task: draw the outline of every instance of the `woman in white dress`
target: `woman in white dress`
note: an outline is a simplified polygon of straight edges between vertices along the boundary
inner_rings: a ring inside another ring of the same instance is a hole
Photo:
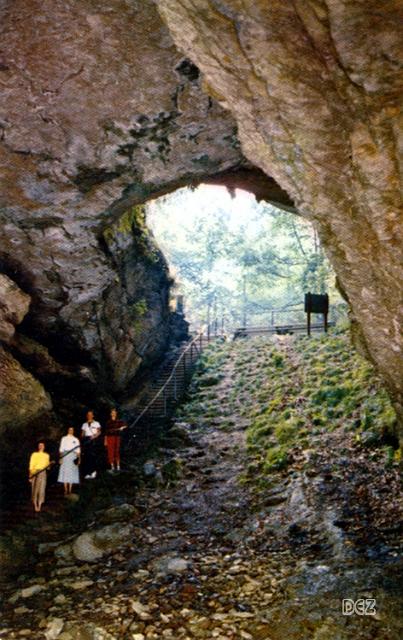
[[[59,448],[60,460],[60,467],[57,481],[64,484],[64,495],[68,495],[72,493],[72,484],[79,484],[79,468],[81,453],[80,446],[80,442],[78,438],[74,436],[74,427],[69,427],[66,435],[61,440]]]

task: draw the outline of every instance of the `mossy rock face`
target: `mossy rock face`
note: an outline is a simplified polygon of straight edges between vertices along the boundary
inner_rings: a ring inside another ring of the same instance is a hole
[[[276,427],[275,431],[275,435],[278,441],[281,445],[290,444],[295,442],[298,436],[300,429],[299,425],[296,419],[291,418],[283,423],[281,423]]]
[[[288,466],[289,458],[288,452],[286,448],[282,446],[277,446],[268,450],[264,464],[264,471],[268,472],[277,471],[284,469]]]
[[[185,420],[203,418],[206,424],[219,424],[222,429],[231,428],[224,416],[232,419],[236,425],[237,417],[247,421],[246,444],[250,462],[257,469],[247,481],[260,486],[264,477],[285,469],[295,461],[300,464],[303,450],[320,447],[327,434],[339,430],[350,444],[354,442],[359,446],[378,447],[379,456],[385,459],[385,464],[394,464],[395,458],[384,446],[393,444],[393,435],[396,425],[396,416],[391,403],[372,367],[352,350],[348,334],[340,331],[310,338],[289,335],[281,339],[261,337],[224,344],[218,349],[210,345],[201,358],[192,388],[192,401],[182,406],[181,415]],[[225,385],[216,386],[223,378],[223,370],[226,376]],[[368,432],[361,439],[360,433]],[[225,369],[226,362],[231,365]]]
[[[218,374],[206,374],[199,378],[198,383],[201,387],[207,387],[212,386],[217,384],[222,380],[223,376]]]
[[[183,473],[183,465],[181,460],[177,458],[174,458],[162,466],[161,470],[163,477],[166,482],[173,483],[178,481],[182,477]]]

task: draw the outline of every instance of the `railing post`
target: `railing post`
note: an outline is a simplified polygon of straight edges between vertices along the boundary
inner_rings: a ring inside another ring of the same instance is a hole
[[[209,344],[210,340],[210,323],[207,328],[207,341]]]

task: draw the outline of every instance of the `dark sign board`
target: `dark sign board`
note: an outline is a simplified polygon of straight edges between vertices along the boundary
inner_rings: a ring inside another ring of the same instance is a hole
[[[311,314],[316,313],[323,314],[324,320],[324,329],[327,333],[328,323],[329,299],[328,294],[313,294],[309,291],[305,296],[305,311],[307,314],[307,332],[309,336],[311,333]]]
[[[305,313],[313,313],[328,314],[329,308],[329,298],[328,294],[313,294],[309,292],[305,295]]]

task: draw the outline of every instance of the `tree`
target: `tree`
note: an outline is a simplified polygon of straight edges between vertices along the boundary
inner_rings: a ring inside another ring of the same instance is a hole
[[[148,209],[147,218],[161,247],[173,268],[178,290],[185,295],[187,315],[191,321],[198,324],[215,320],[225,314],[230,325],[270,323],[275,310],[283,309],[281,319],[290,322],[295,316],[290,315],[297,307],[302,308],[304,293],[309,290],[318,293],[329,291],[334,298],[337,294],[332,283],[334,276],[311,224],[294,214],[281,211],[265,203],[257,204],[253,197],[243,195],[240,206],[237,198],[211,197],[206,186],[193,190],[184,189],[153,202]]]

